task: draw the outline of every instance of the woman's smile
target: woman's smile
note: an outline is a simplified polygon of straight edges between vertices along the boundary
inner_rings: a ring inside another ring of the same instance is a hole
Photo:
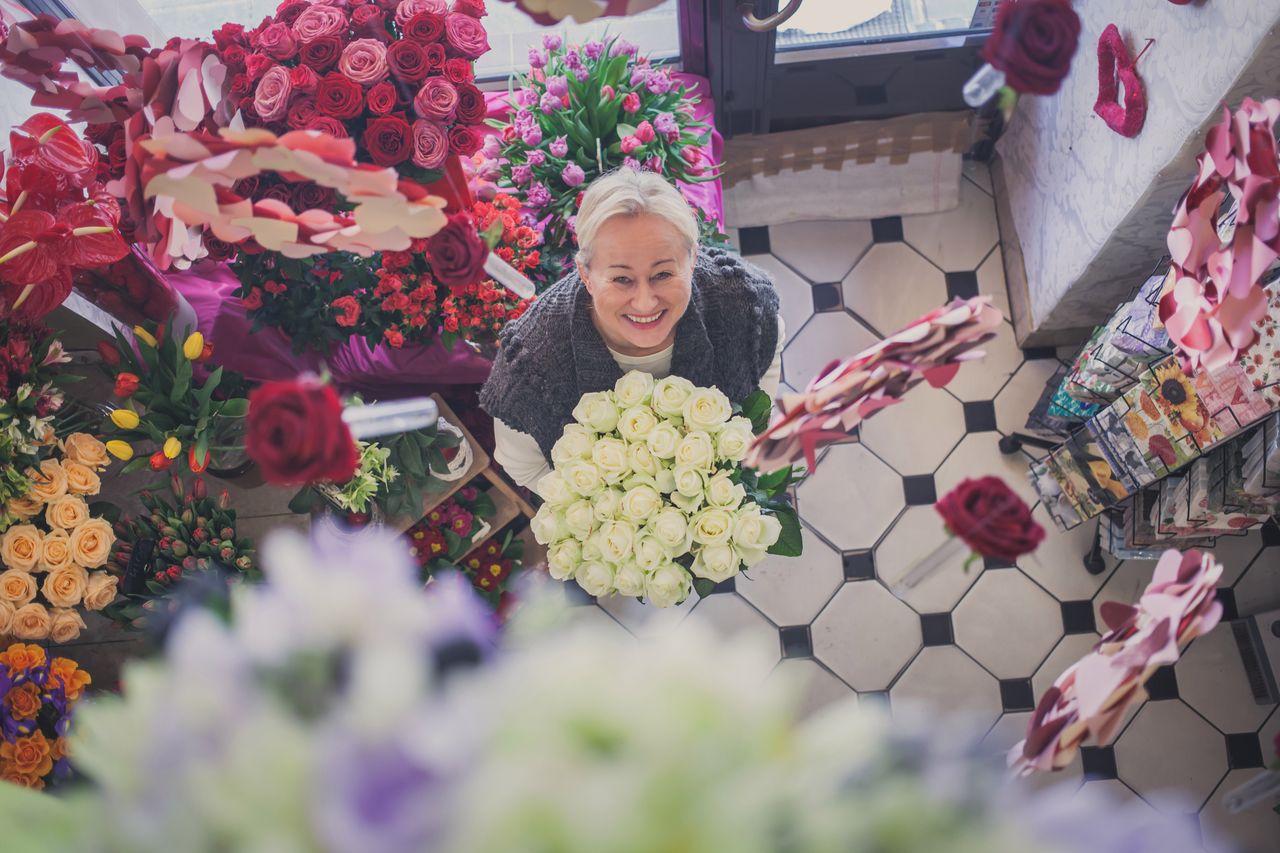
[[[626,320],[638,329],[643,329],[647,330],[652,328],[660,322],[668,312],[664,309],[655,313],[644,315],[640,315],[632,313],[623,315],[624,319]]]

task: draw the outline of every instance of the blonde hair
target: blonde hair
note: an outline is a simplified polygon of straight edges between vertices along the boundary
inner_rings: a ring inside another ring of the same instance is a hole
[[[698,243],[698,225],[693,210],[674,185],[655,173],[623,167],[600,176],[590,184],[584,195],[576,220],[575,228],[578,245],[577,260],[585,267],[590,264],[594,239],[604,223],[616,216],[654,215],[666,220],[684,237],[691,253]]]

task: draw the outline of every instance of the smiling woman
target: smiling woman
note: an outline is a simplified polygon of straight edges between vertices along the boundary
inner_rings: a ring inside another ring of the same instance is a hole
[[[677,374],[700,386],[716,386],[737,403],[759,386],[773,396],[777,389],[784,329],[778,314],[778,297],[767,275],[726,250],[698,247],[696,219],[677,189],[656,174],[622,169],[597,179],[584,194],[575,226],[579,245],[576,269],[542,295],[522,318],[508,325],[501,338],[499,356],[480,397],[483,408],[495,418],[496,459],[519,485],[532,485],[550,470],[550,451],[583,394],[610,389],[626,371],[641,370],[659,378]]]

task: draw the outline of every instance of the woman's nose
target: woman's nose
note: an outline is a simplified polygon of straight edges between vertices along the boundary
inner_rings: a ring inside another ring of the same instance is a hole
[[[633,295],[631,302],[632,306],[637,312],[642,314],[649,313],[658,307],[659,303],[656,292],[651,285],[646,282],[638,284],[636,291]]]

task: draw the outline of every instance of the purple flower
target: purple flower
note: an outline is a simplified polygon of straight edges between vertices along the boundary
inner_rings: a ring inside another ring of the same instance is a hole
[[[530,127],[536,126],[537,122],[531,111],[525,110],[519,110],[515,115],[513,123],[516,129],[522,133]]]
[[[533,124],[522,132],[522,141],[527,145],[531,147],[535,147],[541,143],[542,139],[542,133],[541,129],[537,124]]]
[[[678,125],[674,114],[669,112],[662,112],[654,119],[653,126],[660,133],[665,135],[673,133],[678,133]]]
[[[550,144],[550,153],[557,158],[563,158],[567,156],[568,150],[567,140],[565,136],[557,136]]]
[[[580,67],[573,70],[573,73],[576,79],[580,82],[585,82],[590,76],[590,71],[584,67]]]
[[[646,160],[644,164],[645,170],[660,174],[663,172],[663,164],[661,158],[656,155],[653,155]]]
[[[646,66],[640,66],[634,67],[630,80],[630,86],[634,88],[645,84],[650,76],[650,69]]]
[[[565,184],[570,187],[576,187],[582,184],[585,179],[585,174],[582,168],[573,162],[569,162],[564,168],[561,173],[561,177]]]
[[[569,90],[567,78],[562,75],[554,75],[548,77],[546,81],[547,92],[552,95],[558,98],[568,95]]]
[[[674,83],[668,73],[654,72],[647,77],[647,85],[650,92],[656,95],[664,94],[670,91]]]
[[[537,103],[538,97],[537,92],[531,87],[523,87],[516,93],[516,102],[522,106],[531,106]]]
[[[637,159],[631,156],[625,156],[623,163],[624,168],[630,169],[636,171],[642,171],[642,165]]]
[[[544,67],[546,63],[546,58],[543,53],[539,51],[535,48],[531,47],[528,52],[528,62],[531,67],[535,69],[539,69]]]
[[[619,39],[614,43],[610,49],[610,57],[624,54],[630,56],[635,56],[638,51],[637,46],[623,39]]]
[[[576,70],[582,68],[582,64],[581,55],[575,50],[569,50],[563,57],[563,61],[566,67],[572,70]]]
[[[529,206],[533,208],[540,208],[544,207],[550,203],[552,198],[550,191],[545,185],[539,182],[534,184],[529,190],[526,196],[526,201]]]
[[[567,217],[566,223],[571,233],[576,234],[576,215]]]
[[[482,147],[482,151],[487,158],[495,159],[499,156],[501,149],[501,142],[498,136],[493,135],[486,136]]]
[[[554,113],[563,108],[563,104],[560,98],[549,92],[542,95],[539,106],[542,112],[549,115]]]
[[[587,57],[592,60],[597,60],[603,55],[604,49],[604,44],[599,41],[590,41],[585,44],[583,50]]]
[[[529,165],[521,164],[512,168],[512,179],[516,184],[521,185],[529,183],[532,179],[532,169]]]
[[[529,151],[526,158],[529,165],[535,167],[543,165],[546,161],[546,153],[540,149],[534,149]]]
[[[556,51],[560,49],[563,43],[562,39],[559,35],[553,34],[548,34],[543,37],[543,46],[549,51]]]

